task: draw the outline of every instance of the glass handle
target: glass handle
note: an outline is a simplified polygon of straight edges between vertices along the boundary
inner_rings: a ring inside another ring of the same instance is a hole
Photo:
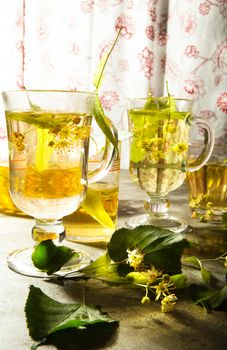
[[[98,181],[105,177],[109,171],[116,156],[118,151],[108,139],[106,138],[104,151],[103,152],[102,161],[101,159],[100,164],[95,170],[88,174],[88,184],[90,184]],[[112,132],[112,133],[117,140],[118,136],[118,133],[112,122],[108,119],[110,128],[111,128]]]
[[[208,123],[199,117],[195,116],[191,116],[188,121],[190,125],[195,124],[205,130],[204,137],[204,146],[200,154],[196,160],[191,163],[186,167],[186,171],[191,172],[195,171],[201,168],[209,159],[212,153],[214,145],[214,131],[213,131]]]

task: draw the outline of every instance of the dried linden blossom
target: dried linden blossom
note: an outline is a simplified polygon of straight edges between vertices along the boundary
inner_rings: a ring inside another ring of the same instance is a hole
[[[186,142],[179,142],[172,146],[172,151],[178,154],[182,153],[188,150],[188,146]]]
[[[171,294],[166,296],[162,299],[161,304],[161,311],[165,313],[172,312],[174,309],[177,299],[176,295],[175,294]]]
[[[25,149],[25,142],[24,144],[25,137],[24,133],[16,132],[12,132],[9,139],[11,143],[12,143],[19,154],[21,154]]]
[[[86,126],[78,126],[74,124],[76,123],[70,122],[62,127],[58,127],[53,129],[49,131],[50,135],[53,135],[53,139],[49,142],[49,146],[55,149],[61,149],[68,148],[74,145],[77,141],[82,141],[89,137],[90,133],[90,127]]]

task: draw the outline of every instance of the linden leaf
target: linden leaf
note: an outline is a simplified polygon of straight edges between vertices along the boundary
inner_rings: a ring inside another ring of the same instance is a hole
[[[35,165],[38,170],[41,171],[47,168],[48,162],[50,158],[53,151],[53,150],[50,146],[49,148],[49,143],[52,139],[52,137],[47,129],[37,129],[37,139],[36,156]]]
[[[97,93],[95,97],[94,116],[96,121],[98,125],[106,137],[113,145],[117,150],[118,146],[118,140],[116,135],[113,135],[112,131],[109,125],[108,120],[106,117],[102,107],[98,94]]]
[[[177,288],[175,289],[185,289],[187,286],[187,279],[186,275],[182,274],[178,274],[170,276],[170,277],[171,282],[173,282],[175,287]]]
[[[115,228],[115,226],[111,218],[105,209],[102,202],[99,197],[95,191],[89,188],[88,188],[85,199],[82,204],[81,207],[90,215],[103,226],[107,228]]]
[[[121,276],[120,266],[112,261],[108,253],[106,253],[84,268],[79,271],[87,277],[95,277],[103,281],[112,283],[116,283],[127,284],[128,282],[125,278]],[[124,275],[128,273],[128,269],[127,271]]]
[[[189,291],[193,301],[197,304],[199,304],[205,308],[207,310],[219,308],[219,309],[226,310],[227,308],[227,285],[222,288],[218,290],[214,290],[205,288],[201,286],[196,285],[192,285],[189,287]]]
[[[189,242],[180,234],[176,234],[168,230],[155,227],[151,225],[139,226],[133,229],[122,228],[117,230],[114,232],[108,245],[108,252],[112,260],[116,262],[121,262],[126,260],[128,256],[127,250],[137,249],[144,254],[144,264],[152,264],[156,269],[161,270],[166,273],[173,274],[181,272],[181,256],[183,249],[190,246]]]
[[[72,257],[79,257],[79,254],[75,252],[71,249],[64,246],[57,246],[50,240],[45,240],[38,244],[35,248],[32,254],[32,259],[34,266],[50,275],[57,271],[59,271],[63,265],[67,263]]]
[[[222,219],[222,223],[225,230],[226,229],[227,231],[227,213],[225,213],[227,212],[223,213]]]
[[[201,262],[197,257],[193,256],[192,256],[184,259],[184,262],[188,263],[194,266],[199,269],[200,269],[201,275],[205,283],[209,285],[211,280],[211,274],[208,270],[203,267]]]
[[[113,44],[109,52],[103,56],[99,64],[98,70],[94,77],[93,83],[96,89],[98,90],[100,86],[102,81],[105,68],[105,67],[112,52],[118,40],[120,33],[122,29],[123,28],[120,28],[115,39]]]
[[[134,143],[132,143],[130,149],[130,161],[133,162],[137,163],[144,160],[146,156],[146,151],[140,147],[140,148]]]
[[[112,319],[106,314],[102,313],[97,307],[81,305],[82,304],[64,304],[56,301],[44,294],[40,289],[30,285],[30,291],[26,302],[25,309],[27,324],[31,338],[39,343],[33,346],[34,349],[40,345],[49,344],[54,345],[58,348],[66,350],[73,350],[92,347],[97,348],[106,343],[113,335],[118,325],[118,322]]]

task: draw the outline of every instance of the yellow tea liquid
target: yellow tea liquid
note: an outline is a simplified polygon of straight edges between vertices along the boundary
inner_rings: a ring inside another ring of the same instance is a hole
[[[12,215],[18,215],[22,216],[27,214],[22,213],[14,204],[9,193],[9,170],[8,166],[1,165],[0,168],[0,213],[2,213]]]
[[[86,206],[81,205],[79,209],[71,215],[64,218],[64,224],[66,228],[66,238],[73,241],[91,243],[104,242],[108,242],[112,234],[116,228],[116,224],[118,208],[118,187],[114,184],[101,182],[90,185],[87,193],[88,199],[88,205]],[[92,197],[92,201],[89,200],[91,192]]]
[[[203,211],[210,210],[216,211],[221,213],[227,211],[227,164],[215,164],[211,163],[207,164],[197,171],[187,174],[187,181],[189,190],[190,200],[190,207],[195,210],[199,210]]]
[[[28,215],[45,220],[61,219],[62,217],[71,213],[79,206],[85,194],[85,175],[86,169],[84,165],[83,158],[90,134],[90,126],[91,116],[86,114],[73,113],[53,111],[43,111],[34,106],[34,109],[30,111],[16,111],[6,112],[10,152],[10,189],[15,205]]]

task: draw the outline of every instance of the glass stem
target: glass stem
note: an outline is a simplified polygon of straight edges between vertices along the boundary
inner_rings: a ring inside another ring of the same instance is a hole
[[[65,237],[65,229],[61,219],[57,220],[49,220],[35,219],[35,224],[33,228],[32,229],[32,237],[34,241],[38,243],[44,240],[49,240],[47,239],[54,240],[57,244],[57,242],[61,242]]]
[[[168,200],[164,197],[160,196],[150,196],[144,203],[144,207],[148,216],[148,217],[153,218],[167,218],[168,216],[168,208],[169,204]]]

